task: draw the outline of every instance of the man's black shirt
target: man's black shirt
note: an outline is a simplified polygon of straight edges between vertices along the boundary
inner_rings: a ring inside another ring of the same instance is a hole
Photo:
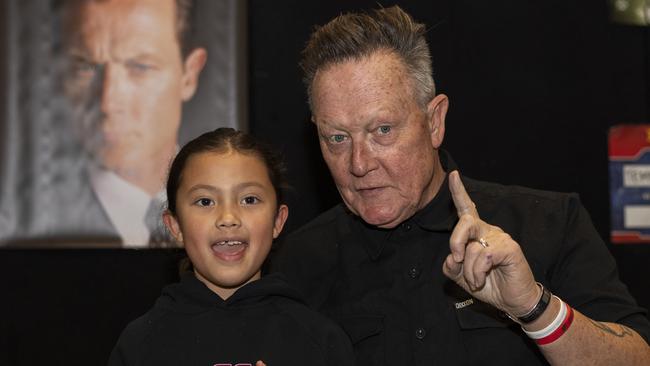
[[[352,340],[359,365],[472,365],[477,364],[522,365],[547,364],[538,348],[519,327],[494,308],[473,298],[442,273],[443,262],[449,253],[449,237],[458,219],[446,179],[437,196],[424,208],[394,229],[387,230],[371,227],[340,205],[326,212],[288,237],[273,258],[271,269],[283,272],[294,286],[301,290],[310,304],[339,323]],[[576,195],[555,193],[489,183],[463,178],[468,193],[477,206],[481,219],[504,230],[521,246],[536,279],[571,306],[594,320],[621,323],[633,328],[647,340],[650,328],[644,309],[638,307],[624,285],[619,281],[615,263]],[[449,172],[454,169],[452,160],[443,155],[443,164]]]

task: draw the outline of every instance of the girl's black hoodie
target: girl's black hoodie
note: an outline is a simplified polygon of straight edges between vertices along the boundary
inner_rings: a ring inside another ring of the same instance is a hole
[[[184,276],[180,282],[166,287],[152,309],[128,325],[120,337],[109,359],[109,366],[128,365],[139,365],[164,366],[169,365],[234,366],[255,365],[256,360],[262,360],[269,366],[310,365],[354,365],[354,355],[348,339],[341,329],[331,321],[303,304],[297,292],[289,286],[279,274],[271,274],[248,284],[239,289],[225,301],[209,289],[193,275]]]

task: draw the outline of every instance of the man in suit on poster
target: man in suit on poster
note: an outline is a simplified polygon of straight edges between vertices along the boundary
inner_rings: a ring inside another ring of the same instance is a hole
[[[129,247],[142,247],[151,243],[162,244],[166,242],[159,219],[164,202],[163,187],[169,163],[176,152],[183,103],[191,99],[197,88],[199,76],[207,58],[206,49],[189,45],[191,0],[117,0],[90,1],[69,0],[64,3],[63,11],[65,44],[69,65],[65,81],[65,89],[70,101],[74,123],[88,157],[86,172],[90,190],[81,193],[77,207],[70,215],[79,217],[80,227],[94,236],[109,236]]]

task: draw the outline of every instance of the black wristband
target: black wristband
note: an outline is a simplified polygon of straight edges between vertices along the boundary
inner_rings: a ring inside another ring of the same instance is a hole
[[[551,298],[551,294],[541,283],[537,282],[537,285],[541,287],[542,291],[542,295],[537,303],[528,313],[521,316],[517,318],[522,324],[530,323],[539,318],[546,309],[549,303]]]

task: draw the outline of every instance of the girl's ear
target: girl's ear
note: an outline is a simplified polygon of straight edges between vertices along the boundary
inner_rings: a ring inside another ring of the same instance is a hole
[[[278,208],[275,219],[273,230],[273,238],[275,239],[279,236],[288,217],[288,206],[284,204],[280,204]]]
[[[169,210],[165,210],[163,214],[163,221],[167,229],[179,244],[183,244],[183,237],[181,229],[180,231],[180,226],[176,218]]]

